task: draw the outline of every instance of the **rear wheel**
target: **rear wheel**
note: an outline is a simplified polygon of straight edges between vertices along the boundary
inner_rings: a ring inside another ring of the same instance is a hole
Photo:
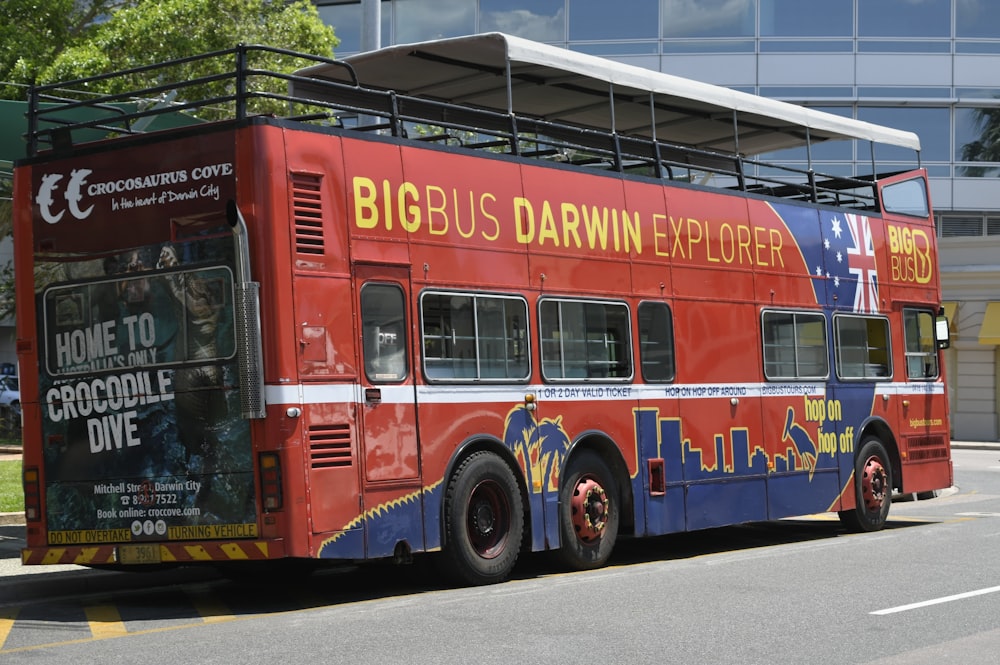
[[[450,577],[463,584],[480,585],[501,582],[508,577],[518,557],[524,526],[523,508],[518,484],[510,468],[494,454],[484,451],[475,453],[462,462],[450,481],[445,499],[445,530],[446,542],[442,561],[444,572]]]
[[[558,551],[559,556],[566,565],[577,570],[591,569],[603,566],[610,557],[617,539],[620,516],[620,500],[617,485],[612,474],[600,456],[588,449],[573,455],[567,466],[564,484],[560,492],[559,510],[561,535],[561,547]]]
[[[855,460],[855,469],[854,478],[856,506],[851,510],[840,511],[838,514],[843,524],[852,531],[867,532],[880,530],[884,527],[890,508],[893,483],[890,459],[885,447],[879,439],[871,437],[862,441],[860,451]]]

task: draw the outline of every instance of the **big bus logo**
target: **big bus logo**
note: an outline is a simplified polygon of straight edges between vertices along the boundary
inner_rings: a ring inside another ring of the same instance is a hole
[[[88,176],[93,172],[89,169],[76,169],[71,172],[63,196],[66,202],[66,208],[54,209],[56,202],[55,192],[59,189],[63,174],[47,174],[42,176],[41,183],[35,202],[38,204],[40,213],[45,222],[49,224],[54,224],[60,221],[68,208],[71,215],[79,220],[85,219],[93,212],[94,205],[89,206],[85,209],[81,209],[80,204],[83,198],[82,191]]]
[[[918,284],[926,284],[930,282],[933,272],[933,260],[931,244],[924,230],[887,224],[890,255],[890,267],[893,280],[903,282],[914,282]]]

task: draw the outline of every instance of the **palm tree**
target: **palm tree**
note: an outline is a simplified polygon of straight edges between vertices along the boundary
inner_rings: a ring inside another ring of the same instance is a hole
[[[962,146],[962,160],[968,162],[1000,162],[1000,108],[975,108],[973,112],[975,119],[975,125],[979,132],[979,138]],[[960,171],[962,175],[974,177],[982,177],[995,174],[1000,171],[1000,167],[982,166],[964,166]]]

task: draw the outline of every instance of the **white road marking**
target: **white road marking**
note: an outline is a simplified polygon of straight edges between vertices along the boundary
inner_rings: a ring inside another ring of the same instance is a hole
[[[997,592],[1000,592],[1000,586],[996,586],[954,595],[886,609],[869,612],[873,615],[885,615],[907,611],[920,608],[964,599]]]

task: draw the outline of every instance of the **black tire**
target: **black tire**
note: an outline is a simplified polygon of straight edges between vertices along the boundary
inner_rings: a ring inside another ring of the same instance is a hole
[[[854,485],[856,504],[854,509],[838,512],[841,521],[849,530],[857,532],[869,532],[881,530],[885,525],[891,504],[893,485],[891,461],[885,446],[878,438],[868,437],[862,441],[859,452],[855,459]]]
[[[472,454],[461,463],[449,482],[445,498],[444,517],[445,542],[441,563],[443,572],[456,582],[469,585],[484,585],[504,581],[510,575],[519,554],[524,528],[523,506],[519,487],[511,469],[493,453],[483,451]]]
[[[615,478],[601,457],[593,451],[582,450],[571,458],[564,473],[564,483],[560,492],[559,512],[561,539],[561,546],[557,553],[563,563],[574,570],[594,569],[605,565],[612,553],[617,539],[620,517],[620,496]]]

